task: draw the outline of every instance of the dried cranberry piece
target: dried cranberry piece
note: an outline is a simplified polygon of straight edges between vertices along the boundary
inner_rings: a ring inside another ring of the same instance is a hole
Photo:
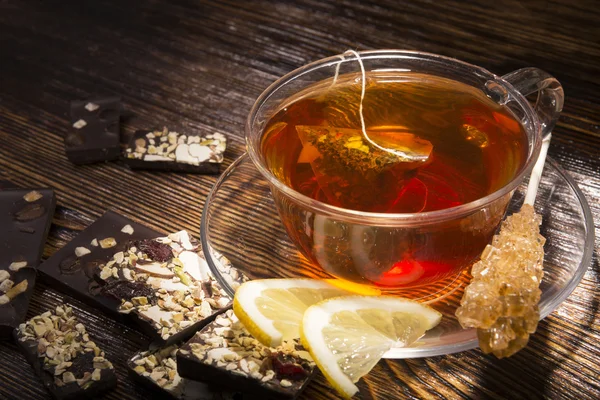
[[[150,239],[138,241],[135,244],[138,250],[146,254],[150,258],[155,261],[161,262],[165,262],[169,260],[173,257],[172,251],[170,246],[166,244],[157,242],[157,241]]]
[[[275,372],[278,379],[285,379],[297,381],[305,379],[308,375],[307,371],[298,361],[295,357],[278,352],[274,352],[262,364],[266,365]]]
[[[130,302],[131,298],[141,296],[150,297],[154,295],[154,290],[145,284],[141,282],[119,281],[112,281],[102,287],[102,292],[106,294],[110,295],[119,300],[126,300]]]

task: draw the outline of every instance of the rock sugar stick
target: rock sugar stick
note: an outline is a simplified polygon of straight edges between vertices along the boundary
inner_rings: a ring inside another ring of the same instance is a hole
[[[472,280],[466,288],[456,315],[463,328],[476,328],[480,347],[484,353],[492,353],[499,358],[508,357],[525,347],[531,334],[535,332],[540,316],[538,304],[541,296],[540,284],[543,276],[543,264],[545,239],[540,233],[541,216],[535,213],[533,206],[545,161],[547,151],[551,137],[550,133],[543,141],[541,152],[530,179],[524,204],[520,211],[510,216],[502,223],[500,232],[494,237],[492,243],[485,248],[480,259],[472,268]]]

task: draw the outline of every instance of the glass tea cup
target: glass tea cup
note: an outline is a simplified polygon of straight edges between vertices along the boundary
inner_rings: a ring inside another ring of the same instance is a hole
[[[563,97],[562,89],[558,81],[539,69],[527,68],[499,77],[481,68],[453,59],[428,53],[394,50],[359,52],[368,80],[369,72],[385,71],[412,72],[456,81],[473,87],[510,111],[521,125],[527,136],[526,160],[508,183],[487,196],[465,204],[440,210],[415,213],[383,213],[359,211],[337,207],[303,195],[281,181],[270,169],[262,148],[262,141],[266,125],[270,119],[291,97],[316,84],[355,71],[358,65],[357,54],[331,57],[314,62],[285,75],[264,91],[253,106],[246,124],[246,142],[250,159],[268,182],[278,213],[289,236],[300,252],[318,268],[342,282],[369,286],[390,294],[398,293],[407,288],[422,287],[459,274],[471,265],[479,256],[496,231],[505,213],[513,191],[531,171],[540,152],[542,136],[550,133],[562,109]],[[538,92],[537,103],[532,107],[524,96]]]

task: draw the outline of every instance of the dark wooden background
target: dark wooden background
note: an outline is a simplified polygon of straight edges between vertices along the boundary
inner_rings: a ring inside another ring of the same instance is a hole
[[[501,75],[525,66],[537,66],[556,76],[565,87],[566,106],[554,133],[550,154],[572,174],[586,195],[594,213],[597,233],[600,229],[600,6],[597,1],[558,0],[550,1],[487,0],[467,1],[348,1],[164,1],[82,0],[56,1],[0,0],[0,175],[22,186],[49,186],[57,189],[58,207],[44,256],[48,257],[109,208],[163,232],[184,228],[198,233],[201,207],[215,177],[151,173],[134,173],[118,163],[77,167],[68,162],[63,152],[62,136],[68,129],[68,101],[96,94],[120,94],[126,111],[122,129],[127,133],[146,128],[176,125],[203,132],[219,131],[228,135],[230,142],[227,164],[243,152],[243,124],[254,99],[276,78],[310,61],[352,49],[400,48],[433,52],[465,60]],[[477,350],[452,355],[402,361],[382,361],[360,385],[363,399],[420,398],[600,399],[600,323],[593,302],[600,295],[597,253],[581,284],[563,305],[541,323],[528,348],[508,360],[498,360]],[[108,399],[152,399],[152,394],[134,386],[124,375],[124,360],[146,342],[146,338],[46,286],[38,284],[29,314],[36,313],[63,300],[72,301],[119,370],[120,386]],[[50,396],[38,385],[35,376],[13,344],[0,343],[0,399],[45,399]],[[336,397],[320,377],[306,392],[303,399],[331,399]]]

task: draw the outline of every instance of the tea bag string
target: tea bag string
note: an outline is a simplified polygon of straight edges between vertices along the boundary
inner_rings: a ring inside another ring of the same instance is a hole
[[[346,60],[344,56],[350,54],[355,56],[360,66],[361,72],[361,94],[359,106],[359,114],[362,133],[365,139],[374,147],[386,152],[393,154],[396,156],[406,159],[412,159],[413,157],[405,152],[388,148],[380,145],[371,139],[367,133],[363,110],[363,103],[366,91],[366,73],[362,59],[359,53],[355,50],[349,49],[339,56],[342,60],[337,64],[333,81],[331,86],[335,85],[339,76],[340,65]]]

